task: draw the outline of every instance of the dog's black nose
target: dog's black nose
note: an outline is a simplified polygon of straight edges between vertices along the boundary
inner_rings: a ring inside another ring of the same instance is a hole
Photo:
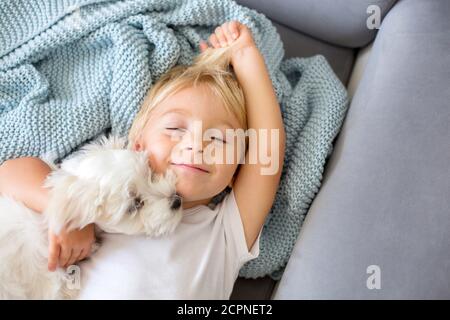
[[[172,210],[176,210],[179,209],[182,203],[182,197],[177,194],[175,194],[172,198],[171,208]]]

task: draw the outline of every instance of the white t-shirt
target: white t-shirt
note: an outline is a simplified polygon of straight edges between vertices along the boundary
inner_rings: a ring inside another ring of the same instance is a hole
[[[233,189],[213,210],[204,204],[184,210],[184,215],[178,227],[172,234],[157,238],[150,238],[143,236],[130,236],[115,234],[103,234],[102,246],[91,258],[81,263],[81,288],[79,299],[229,299],[240,268],[248,261],[259,256],[259,242],[262,229],[250,251],[248,251],[241,219]]]

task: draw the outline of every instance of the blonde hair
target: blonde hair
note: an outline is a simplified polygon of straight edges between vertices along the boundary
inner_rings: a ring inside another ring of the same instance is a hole
[[[160,77],[150,89],[145,98],[137,115],[134,120],[128,135],[129,142],[133,143],[138,140],[140,135],[143,131],[151,115],[152,110],[165,99],[182,89],[189,87],[194,87],[199,84],[205,84],[214,94],[220,98],[228,112],[234,115],[244,130],[247,130],[247,119],[244,95],[243,91],[238,81],[230,64],[230,47],[216,49],[208,48],[196,57],[192,65],[178,65],[172,68],[166,73]]]

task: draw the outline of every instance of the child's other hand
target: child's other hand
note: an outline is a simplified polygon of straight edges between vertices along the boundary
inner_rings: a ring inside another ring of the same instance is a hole
[[[80,230],[75,230],[67,232],[63,229],[58,236],[49,231],[49,252],[48,267],[49,271],[55,271],[57,266],[65,268],[88,257],[91,253],[91,248],[95,241],[94,224],[90,224]]]
[[[242,56],[246,51],[257,49],[256,45],[253,39],[252,34],[250,30],[246,25],[234,20],[227,22],[216,28],[214,33],[209,36],[208,40],[213,48],[221,48],[229,46],[233,46],[231,60],[231,64]],[[209,46],[205,41],[200,41],[200,48],[201,52],[205,51]]]

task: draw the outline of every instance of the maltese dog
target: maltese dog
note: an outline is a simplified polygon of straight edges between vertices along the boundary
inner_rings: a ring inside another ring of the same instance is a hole
[[[95,223],[97,236],[101,231],[131,235],[143,234],[154,237],[172,233],[182,218],[182,199],[175,191],[176,175],[169,169],[163,176],[152,172],[148,164],[148,154],[144,152],[136,152],[127,147],[125,138],[111,137],[107,138],[103,136],[96,142],[89,143],[68,158],[58,167],[44,159],[54,169],[48,176],[45,182],[45,187],[49,188],[49,201],[43,214],[38,214],[17,201],[5,196],[0,196],[0,299],[67,299],[76,297],[79,290],[68,287],[69,274],[60,267],[54,273],[47,270],[48,250],[48,229],[58,235],[64,226],[68,231],[82,228],[91,223]],[[93,252],[98,247],[97,243],[93,246]]]

